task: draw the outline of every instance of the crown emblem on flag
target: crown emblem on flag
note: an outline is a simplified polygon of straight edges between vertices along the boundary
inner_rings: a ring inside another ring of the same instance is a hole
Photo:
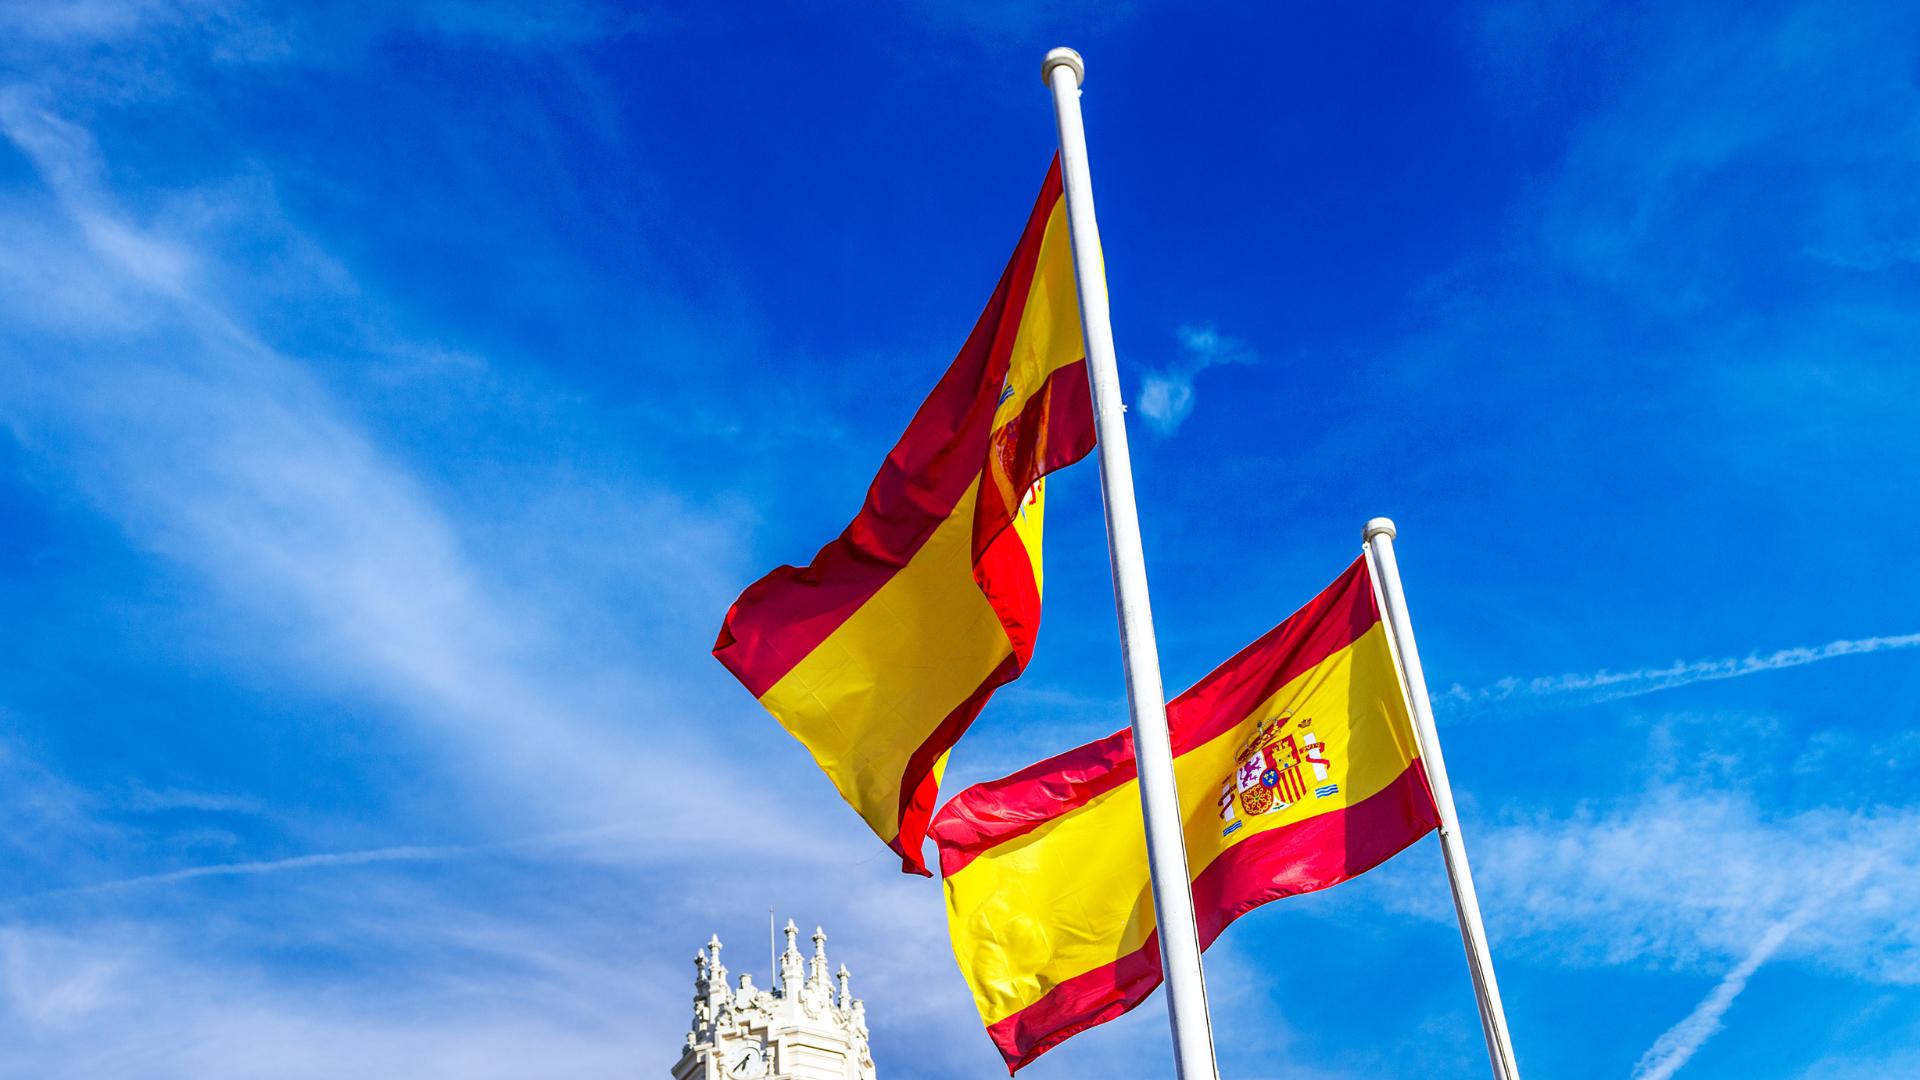
[[[1312,794],[1318,799],[1338,794],[1338,784],[1328,784],[1330,762],[1326,755],[1327,747],[1311,729],[1313,720],[1304,717],[1295,724],[1293,714],[1283,713],[1264,722],[1236,753],[1237,765],[1233,775],[1222,782],[1218,805],[1224,835],[1239,828],[1241,816],[1254,817],[1283,811]]]

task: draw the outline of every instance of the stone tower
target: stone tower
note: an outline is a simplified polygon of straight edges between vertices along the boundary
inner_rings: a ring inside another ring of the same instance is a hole
[[[814,951],[809,965],[796,946],[797,928],[790,919],[785,928],[785,947],[777,959],[776,985],[768,989],[755,988],[750,974],[741,973],[737,985],[729,986],[727,969],[720,961],[721,944],[716,935],[696,957],[693,1019],[682,1057],[672,1070],[673,1080],[874,1080],[875,1069],[869,1050],[864,1004],[850,994],[848,970],[842,965],[835,976],[829,973],[824,932],[817,928],[812,936]]]

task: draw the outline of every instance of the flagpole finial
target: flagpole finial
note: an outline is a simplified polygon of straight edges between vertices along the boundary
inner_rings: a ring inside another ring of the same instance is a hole
[[[1085,71],[1084,61],[1078,52],[1065,46],[1054,48],[1047,53],[1043,61],[1042,70],[1043,83],[1051,85],[1051,73],[1055,67],[1066,66],[1073,72],[1077,86],[1084,83]]]
[[[1396,538],[1397,533],[1396,526],[1390,518],[1384,517],[1376,517],[1371,519],[1366,523],[1363,534],[1363,542],[1369,542],[1377,535],[1384,534],[1390,539]]]

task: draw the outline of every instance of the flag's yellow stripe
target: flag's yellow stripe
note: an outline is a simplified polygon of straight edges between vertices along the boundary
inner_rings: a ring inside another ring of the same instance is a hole
[[[1011,650],[1002,623],[974,580],[970,553],[977,483],[905,566],[761,697],[762,704],[808,749],[842,795],[882,837],[890,842],[899,832],[900,785],[909,759],[938,723],[976,691]]]
[[[1017,416],[1053,371],[1082,360],[1085,354],[1064,199],[1056,203],[1049,217],[1024,308],[1009,356],[1008,383],[1014,394],[999,404],[994,421],[995,429]]]
[[[1012,527],[1018,536],[1030,562],[1036,595],[1042,595],[1044,585],[1043,546],[1044,523],[1046,499],[1046,482],[1044,478],[1037,482],[1023,503],[1021,511],[1015,515]]]
[[[946,880],[950,933],[983,1020],[990,1025],[1033,1004],[1060,982],[1111,963],[1144,945],[1154,922],[1137,784],[1130,781],[973,860]],[[1363,636],[1282,687],[1240,725],[1175,759],[1175,769],[1184,819],[1190,872],[1196,877],[1226,849],[1260,833],[1350,806],[1387,787],[1417,755],[1382,625],[1376,624]],[[1321,742],[1335,746],[1327,780],[1309,780],[1307,797],[1286,810],[1250,819],[1224,838],[1216,802],[1222,783],[1233,776],[1239,751],[1262,722],[1285,710],[1312,719]],[[1337,782],[1340,794],[1319,799],[1313,788]],[[1357,743],[1366,749],[1356,755],[1344,752]]]

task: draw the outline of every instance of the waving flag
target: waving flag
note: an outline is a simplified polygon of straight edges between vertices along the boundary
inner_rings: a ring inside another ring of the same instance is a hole
[[[884,462],[856,519],[805,568],[782,566],[748,588],[729,610],[713,653],[811,753],[842,795],[912,872],[928,875],[921,848],[948,753],[997,687],[1017,677],[1030,658],[1040,615],[1044,475],[1084,457],[1094,445],[1091,405],[1060,173],[1056,159],[1010,263],[970,337]]]
[[[1236,917],[1267,901],[1336,884],[1376,866],[1437,826],[1439,818],[1419,757],[1405,698],[1364,557],[1312,602],[1168,704],[1168,715],[1201,946],[1206,948]],[[1077,1032],[1121,1015],[1141,1002],[1162,980],[1131,735],[1123,731],[994,782],[968,787],[942,808],[930,831],[939,848],[953,947],[990,1036],[1013,1072]]]

